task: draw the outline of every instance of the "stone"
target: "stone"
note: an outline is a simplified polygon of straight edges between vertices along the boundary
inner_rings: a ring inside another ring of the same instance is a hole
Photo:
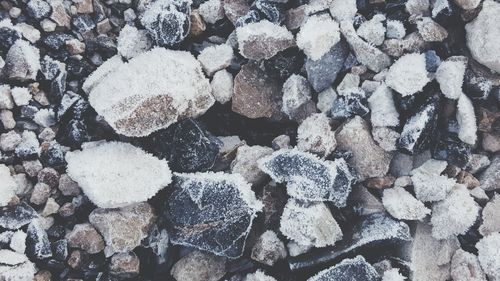
[[[386,78],[386,84],[404,97],[405,96],[412,95],[423,90],[424,86],[430,81],[426,67],[425,55],[423,54],[411,53],[413,54],[407,54],[398,59],[389,69]]]
[[[199,7],[199,12],[200,14],[207,23],[214,24],[225,16],[223,5],[223,1],[221,0],[210,0],[202,3]]]
[[[277,281],[275,278],[265,274],[263,271],[259,270],[255,271],[257,272],[247,274],[244,278],[243,281]]]
[[[33,219],[29,224],[27,229],[26,248],[26,254],[31,258],[41,260],[52,256],[52,252],[50,242],[47,233],[43,227],[41,219]]]
[[[17,184],[14,179],[11,175],[10,170],[6,165],[2,164],[0,164],[0,182],[2,182],[2,188],[0,191],[0,207],[3,207],[8,205],[8,204],[13,198],[17,189]],[[0,218],[0,226],[5,227],[3,223],[2,223]],[[0,212],[1,215],[3,213],[1,212]]]
[[[482,146],[484,150],[492,153],[496,153],[496,152],[500,151],[500,137],[494,134],[487,133],[483,133],[483,135]]]
[[[213,75],[212,80],[210,84],[212,89],[212,94],[217,102],[224,104],[230,101],[233,95],[234,91],[234,82],[233,77],[227,70],[223,69],[223,70],[218,71]]]
[[[350,94],[353,90],[353,89],[357,89],[359,88],[360,80],[360,76],[356,74],[350,73],[346,73],[344,77],[340,83],[337,87],[337,93],[341,96]]]
[[[235,26],[238,19],[246,14],[250,11],[250,5],[244,0],[223,0],[223,8],[226,16]]]
[[[257,200],[250,186],[241,175],[207,172],[208,173],[184,174],[176,174],[173,193],[166,205],[166,217],[170,226],[169,231],[171,243],[179,245],[188,246],[213,253],[219,256],[225,256],[233,259],[242,256],[246,240],[256,213],[262,209],[262,203]]]
[[[29,15],[37,20],[40,20],[50,15],[51,9],[50,5],[46,2],[42,0],[31,0],[27,3],[26,10],[28,14]]]
[[[462,170],[457,176],[457,183],[465,185],[468,189],[473,189],[480,186],[480,182],[470,173]]]
[[[445,169],[448,164],[444,161],[430,159],[419,167],[411,171],[411,177],[414,187],[416,198],[424,202],[433,202],[445,199],[448,193],[453,187],[455,184],[455,179],[453,179],[441,174]]]
[[[41,214],[44,217],[50,216],[51,215],[57,213],[60,207],[57,203],[54,198],[48,198]]]
[[[140,260],[137,255],[133,252],[129,252],[127,253],[118,253],[112,256],[111,261],[109,265],[110,275],[120,280],[133,278],[138,276],[140,272]]]
[[[287,254],[285,246],[283,242],[279,238],[275,232],[271,230],[267,230],[258,238],[253,247],[251,253],[251,258],[254,260],[272,267],[278,260],[286,258]]]
[[[84,223],[82,224],[76,224],[72,230],[66,234],[65,238],[68,242],[68,246],[71,248],[78,248],[90,254],[96,254],[104,250],[105,246],[104,241],[102,237],[93,226],[89,223]]]
[[[450,275],[454,281],[487,281],[486,276],[479,263],[478,257],[475,255],[465,251],[459,248],[454,254],[451,261],[451,270]]]
[[[190,36],[195,37],[197,37],[203,34],[207,27],[205,22],[201,16],[199,11],[198,9],[194,9],[191,13],[190,18],[191,22],[190,31]]]
[[[303,113],[304,109],[308,104],[312,104],[311,97],[311,90],[309,84],[305,78],[299,75],[293,74],[287,79],[283,85],[282,106],[281,110],[287,115],[289,119],[294,120],[299,120],[304,118],[304,115],[307,117],[307,109],[305,114]]]
[[[384,41],[385,37],[386,29],[382,23],[387,19],[383,14],[376,14],[369,20],[362,23],[357,30],[357,34],[368,42],[376,46],[381,45]]]
[[[23,254],[25,253],[26,245],[26,241],[27,235],[24,231],[20,230],[18,230],[12,235],[9,247],[18,253]]]
[[[313,60],[309,58],[306,59],[305,66],[308,80],[315,91],[320,92],[329,88],[336,79],[338,74],[342,69],[349,53],[349,48],[345,40],[341,39],[338,43],[334,45],[331,49],[318,60]]]
[[[486,236],[492,233],[496,232],[500,232],[500,218],[499,214],[500,206],[500,196],[496,195],[495,194],[494,198],[489,201],[484,207],[482,211],[482,223],[480,227],[479,226],[479,231],[481,235]]]
[[[144,52],[148,51],[151,47],[152,43],[148,36],[146,30],[139,30],[135,27],[130,25],[125,25],[120,31],[117,41],[117,49],[121,56],[127,59],[130,59],[139,55]]]
[[[341,262],[337,264],[318,273],[306,281],[328,281],[330,280],[343,281],[353,280],[353,279],[361,281],[375,281],[380,280],[380,277],[374,267],[373,267],[365,260],[363,256],[358,256],[352,259],[345,259]]]
[[[429,17],[421,17],[417,22],[417,29],[419,33],[422,37],[424,41],[429,42],[442,42],[447,38],[448,34],[447,30]]]
[[[500,189],[500,156],[497,155],[491,159],[491,163],[485,171],[480,174],[479,178],[478,178],[481,184],[481,188],[487,191],[491,191],[495,190]]]
[[[125,253],[131,251],[135,248],[140,245],[142,240],[148,235],[150,229],[156,218],[152,207],[147,203],[138,203],[131,206],[114,209],[106,209],[98,208],[93,210],[89,217],[89,222],[97,229],[104,239],[105,243],[104,253],[108,257],[116,253]]]
[[[494,233],[482,238],[476,245],[478,252],[478,256],[479,262],[484,271],[489,278],[489,280],[495,280],[500,278],[500,255],[498,252],[498,248],[500,244],[500,233]]]
[[[220,279],[225,275],[226,271],[225,266],[227,260],[223,257],[219,257],[212,254],[195,250],[183,257],[173,265],[171,272],[172,276],[178,281],[216,281]]]
[[[462,92],[458,100],[456,117],[459,127],[458,136],[460,140],[467,144],[472,145],[476,144],[477,138],[477,130],[476,119],[473,105],[469,98]]]
[[[329,87],[318,94],[318,101],[316,105],[320,112],[326,114],[326,116],[330,112],[335,100],[337,99],[337,94],[335,90],[333,88]]]
[[[7,281],[8,280],[12,280],[27,281],[35,280],[35,274],[37,270],[34,263],[28,260],[24,262],[16,265],[11,266],[5,265],[0,266],[0,273],[3,279]]]
[[[368,104],[370,108],[371,114],[371,122],[372,126],[389,127],[395,127],[399,125],[399,114],[396,108],[393,98],[393,94],[390,88],[383,83],[372,93],[372,94],[368,100]]]
[[[300,28],[300,30],[297,36],[297,46],[302,49],[308,58],[314,61],[316,61],[329,52],[332,47],[340,41],[339,24],[328,15],[324,14],[325,15],[315,15],[308,17]]]
[[[88,77],[82,88],[89,94],[90,105],[118,132],[127,136],[146,136],[155,131],[169,126],[179,120],[191,117],[196,117],[204,113],[216,101],[211,94],[210,82],[204,76],[199,62],[188,52],[168,50],[163,48],[156,48],[135,57],[125,64],[118,59],[113,58],[107,61]],[[112,99],[106,94],[110,92],[116,92]],[[163,65],[174,65],[177,67],[167,68]]]
[[[402,22],[398,20],[387,20],[386,23],[386,37],[390,39],[402,39],[404,38],[406,34],[406,30]]]
[[[166,186],[171,182],[171,173],[167,161],[158,159],[152,155],[145,152],[138,148],[127,143],[113,142],[102,142],[100,143],[89,143],[83,146],[81,151],[68,152],[65,159],[68,163],[67,172],[70,178],[77,182],[85,194],[93,203],[102,208],[112,208],[121,207],[135,203],[145,201],[153,196],[160,190]],[[123,175],[134,174],[133,178],[123,176]]]
[[[51,190],[50,186],[44,183],[40,183],[35,184],[33,191],[30,198],[30,202],[36,205],[40,205],[45,204],[50,195]]]
[[[266,174],[260,170],[258,166],[257,161],[262,158],[273,153],[273,149],[266,147],[257,145],[253,146],[244,145],[237,148],[236,156],[231,165],[231,173],[237,173],[241,175],[246,181],[254,185],[264,182],[266,178]]]
[[[437,125],[439,107],[437,102],[430,102],[422,106],[405,121],[400,137],[397,142],[396,145],[399,150],[409,154],[417,154],[429,148],[432,140],[435,136],[434,135]]]
[[[7,229],[16,230],[28,224],[33,220],[38,217],[37,212],[29,205],[25,202],[15,205],[0,208],[0,226]]]
[[[201,64],[203,69],[207,75],[211,77],[214,73],[220,70],[224,69],[230,65],[234,57],[233,50],[229,45],[225,44],[220,45],[212,46],[207,47],[201,51],[197,59]]]
[[[333,18],[338,22],[346,21],[347,22],[352,22],[354,18],[357,11],[357,7],[356,2],[355,0],[334,0],[330,1],[326,1],[329,2],[329,10],[332,15]]]
[[[322,157],[327,157],[335,150],[337,143],[336,144],[335,134],[332,130],[329,118],[325,114],[319,113],[315,113],[304,120],[297,129],[297,148],[300,150],[316,154]]]
[[[427,216],[431,212],[422,202],[418,200],[412,195],[402,187],[395,187],[393,188],[385,189],[383,193],[382,201],[389,214],[395,218],[401,220],[421,220]]]
[[[12,80],[21,81],[35,80],[38,70],[40,70],[40,57],[39,50],[35,47],[31,45],[27,42],[22,40],[17,40],[10,48],[5,58],[5,66],[3,71],[8,78]]]
[[[68,174],[62,174],[59,179],[58,189],[59,189],[64,196],[76,196],[80,194],[81,192],[80,188],[77,182],[73,181]]]
[[[441,91],[446,98],[453,99],[458,99],[462,94],[462,86],[464,79],[466,68],[467,62],[467,58],[460,56],[455,56],[449,58],[438,66],[436,73],[436,79],[440,86]]]
[[[398,150],[396,144],[399,138],[400,138],[400,134],[395,130],[389,127],[373,127],[372,130],[372,135],[374,140],[377,144],[380,147],[386,151],[390,152]]]
[[[16,131],[13,130],[8,132],[0,135],[0,149],[5,152],[12,151],[14,151],[17,146],[22,142],[22,138],[21,137]]]
[[[360,88],[350,88],[349,90],[344,92],[343,95],[339,95],[333,104],[330,114],[333,119],[347,119],[352,117],[356,115],[363,116],[367,115],[369,113],[369,109],[368,104],[366,98],[366,93]]]
[[[13,109],[14,107],[14,101],[11,93],[11,89],[9,85],[0,85],[0,109]]]

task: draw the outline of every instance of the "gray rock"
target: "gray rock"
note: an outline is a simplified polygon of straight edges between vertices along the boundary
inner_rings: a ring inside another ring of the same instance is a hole
[[[252,249],[251,254],[251,258],[254,260],[272,267],[278,260],[286,258],[287,252],[284,244],[279,238],[275,232],[270,230],[266,230],[257,240]]]
[[[15,230],[20,228],[30,223],[34,219],[38,217],[37,213],[30,205],[25,202],[20,203],[22,204],[0,208],[0,226],[7,229],[11,229]]]
[[[245,145],[237,148],[237,152],[235,158],[231,164],[231,173],[238,173],[243,176],[246,181],[252,184],[258,184],[263,182],[266,178],[266,174],[260,170],[257,164],[257,161],[265,156],[270,155],[273,151],[271,148],[262,146],[251,146]]]
[[[226,274],[225,263],[225,258],[216,256],[215,255],[199,251],[193,251],[176,262],[172,268],[171,273],[175,280],[180,281],[216,281],[222,278]]]
[[[81,249],[90,254],[95,254],[101,252],[104,248],[105,244],[103,238],[91,224],[87,223],[81,224],[76,224],[71,232],[67,233],[65,238],[68,240],[68,246],[72,248],[77,248]]]
[[[332,280],[339,281],[348,281],[352,280],[365,281],[375,281],[380,280],[380,277],[375,269],[361,256],[357,256],[352,259],[345,259],[341,262],[316,274],[316,275],[306,280],[309,281],[328,281]]]
[[[7,54],[5,59],[5,63],[4,72],[8,78],[12,80],[23,81],[32,80],[36,79],[37,72],[40,70],[40,57],[39,50],[35,47],[31,45],[27,42],[22,40],[17,40],[10,48]]]
[[[454,254],[451,261],[451,276],[454,281],[487,281],[486,276],[483,271],[479,263],[477,256],[461,249],[457,249]]]
[[[496,155],[491,161],[491,163],[485,171],[480,174],[479,178],[478,178],[481,184],[480,187],[487,191],[490,191],[500,189],[500,155]]]
[[[51,257],[52,255],[51,245],[48,236],[40,219],[35,219],[30,222],[27,229],[26,248],[26,254],[31,258],[39,259],[40,260]]]

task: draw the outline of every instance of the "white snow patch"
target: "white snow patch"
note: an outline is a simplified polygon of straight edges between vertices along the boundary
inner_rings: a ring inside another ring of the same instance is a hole
[[[299,33],[297,35],[297,46],[303,50],[307,57],[314,61],[318,60],[330,50],[334,45],[340,41],[340,37],[339,24],[328,15],[315,15],[309,17],[300,29]]]
[[[450,99],[458,99],[462,93],[462,86],[466,69],[466,58],[462,57],[452,57],[441,63],[438,68],[436,72],[436,80],[440,83],[440,88],[444,96]]]
[[[402,187],[395,187],[393,188],[385,189],[383,193],[382,202],[388,213],[395,218],[401,220],[420,220],[424,218],[430,211],[422,202],[418,200],[412,195]]]
[[[482,268],[487,275],[492,279],[489,280],[495,280],[500,279],[500,233],[496,232],[484,237],[475,245],[478,250],[478,258]]]
[[[472,145],[476,144],[477,138],[477,127],[475,114],[473,105],[469,98],[462,92],[458,100],[456,118],[459,125],[459,131],[458,135],[461,140],[466,143]]]
[[[392,92],[383,82],[373,93],[368,100],[369,105],[371,112],[371,120],[372,126],[389,127],[394,127],[399,125],[399,114],[397,111],[394,102]]]
[[[139,30],[135,27],[127,24],[121,30],[118,37],[117,42],[117,49],[121,56],[127,59],[130,59],[150,49],[152,45],[152,43],[148,36],[146,30]]]
[[[447,162],[431,159],[430,159],[411,172],[411,177],[417,199],[418,199],[424,202],[439,201],[444,199],[455,184],[455,179],[449,178],[446,176],[440,174],[447,166]]]
[[[414,94],[422,90],[427,83],[430,82],[426,68],[425,54],[411,53],[413,54],[407,54],[399,58],[389,69],[389,71],[386,77],[386,84],[393,89],[398,92],[403,96],[406,96]]]
[[[214,96],[215,100],[222,104],[224,104],[231,100],[234,92],[234,81],[233,77],[227,70],[223,69],[223,70],[218,71],[214,74],[211,82],[212,94]]]
[[[216,71],[221,70],[229,66],[234,56],[233,50],[229,45],[225,44],[220,44],[222,45],[210,46],[202,50],[197,59],[201,64],[203,69],[208,76],[212,76]]]
[[[0,164],[0,182],[2,183],[2,187],[0,189],[0,207],[6,206],[14,196],[17,189],[17,185],[14,179],[11,175],[10,173],[10,169],[5,165],[4,164]]]

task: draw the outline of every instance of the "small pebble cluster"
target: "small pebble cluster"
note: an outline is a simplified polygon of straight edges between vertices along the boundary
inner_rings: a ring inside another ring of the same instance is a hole
[[[0,0],[0,281],[116,281],[121,280],[232,281],[500,281],[500,0]]]

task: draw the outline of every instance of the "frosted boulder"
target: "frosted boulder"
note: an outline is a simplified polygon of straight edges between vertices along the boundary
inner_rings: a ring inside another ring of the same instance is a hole
[[[11,200],[15,195],[15,193],[17,189],[17,185],[14,179],[11,175],[10,173],[10,169],[5,165],[4,164],[0,164],[0,182],[2,183],[2,187],[0,190],[0,207],[6,206]]]
[[[403,220],[420,220],[424,218],[430,211],[422,202],[418,200],[412,195],[402,187],[395,187],[393,188],[385,189],[383,193],[382,201],[384,206],[391,216],[395,217],[396,219]]]
[[[246,240],[257,212],[263,208],[262,203],[257,200],[249,184],[239,174],[209,173],[177,174],[175,178],[174,190],[167,204],[166,217],[171,228],[169,232],[171,241],[174,244],[189,246],[221,256],[236,258],[242,255]]]
[[[355,180],[355,176],[351,172],[346,162],[343,158],[338,158],[333,161],[321,160],[315,155],[297,150],[282,149],[259,160],[259,167],[275,181],[287,183],[287,191],[290,196],[299,199],[313,201],[332,201],[337,207],[344,207],[348,196],[351,190],[351,186]]]
[[[390,67],[386,77],[386,84],[403,96],[412,95],[423,90],[424,86],[430,81],[426,67],[426,60],[424,54],[413,53],[411,54],[407,54],[401,57]]]
[[[349,281],[353,280],[360,281],[376,281],[380,280],[380,277],[374,267],[373,267],[361,256],[357,256],[352,259],[345,259],[341,262],[330,268],[321,271],[311,278],[307,279],[307,281],[329,281],[333,280],[338,281]]]
[[[369,105],[371,113],[371,120],[372,126],[379,126],[383,127],[388,126],[394,126],[394,127],[399,125],[399,114],[396,109],[393,98],[393,95],[391,89],[382,83],[372,94],[368,100]]]
[[[118,133],[128,136],[146,136],[155,131],[167,127],[178,120],[190,117],[198,117],[211,107],[215,101],[211,93],[211,88],[208,80],[203,73],[199,62],[189,52],[169,50],[162,48],[156,48],[132,58],[128,63],[124,63],[114,57],[110,63],[105,63],[86,79],[83,87],[89,95],[90,104]]]
[[[310,245],[316,247],[323,247],[335,244],[337,241],[342,239],[342,231],[326,205],[320,202],[310,203],[302,203],[294,199],[289,199],[283,211],[280,223],[280,230],[285,236],[301,245],[305,246]]]
[[[118,37],[117,42],[117,49],[121,56],[127,59],[130,59],[140,54],[149,50],[153,44],[147,35],[145,30],[139,30],[135,27],[127,24],[121,30]]]
[[[466,32],[466,39],[467,45],[471,53],[472,57],[480,63],[486,66],[492,70],[500,73],[500,58],[497,53],[500,53],[500,25],[497,24],[500,20],[500,3],[490,0],[483,1],[483,8],[476,18],[465,26]]]
[[[297,35],[297,46],[304,51],[307,57],[313,60],[318,60],[329,51],[334,45],[340,41],[340,37],[339,24],[335,21],[327,14],[315,15],[309,17],[301,27],[299,32]]]
[[[436,80],[439,82],[440,88],[444,96],[450,99],[457,99],[461,96],[462,92],[462,85],[464,81],[465,72],[466,70],[467,58],[460,56],[451,57],[446,60],[440,64],[436,72]]]
[[[127,143],[113,142],[106,142],[102,143],[91,143],[82,146],[82,151],[75,151],[66,153],[67,168],[67,172],[70,177],[79,184],[85,194],[93,203],[102,208],[112,208],[121,207],[139,202],[146,201],[171,182],[171,173],[167,161],[158,159],[151,155]],[[131,174],[135,175],[132,177],[126,176]]]
[[[477,140],[477,130],[476,119],[473,105],[469,98],[462,92],[458,100],[456,118],[459,125],[459,129],[458,136],[460,140],[470,145],[474,145]]]
[[[336,143],[335,134],[332,130],[329,118],[324,114],[318,113],[310,116],[301,123],[297,130],[297,148],[300,150],[316,154],[321,157],[325,157],[331,154],[336,149]]]
[[[40,57],[39,50],[28,42],[23,40],[17,40],[10,48],[7,53],[5,59],[5,65],[3,71],[8,78],[12,80],[23,81],[32,80],[36,80],[37,73],[40,69]]]
[[[431,159],[411,172],[412,176],[411,177],[417,199],[418,199],[424,202],[438,201],[443,200],[455,184],[456,180],[441,174],[447,166],[447,162]]]
[[[500,233],[497,232],[484,237],[475,245],[478,250],[478,258],[481,265],[484,271],[490,278],[490,280],[496,280],[500,278]]]

